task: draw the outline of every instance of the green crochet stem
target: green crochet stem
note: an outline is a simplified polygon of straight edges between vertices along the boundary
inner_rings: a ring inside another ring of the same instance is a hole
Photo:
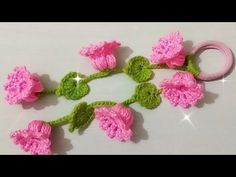
[[[193,69],[184,65],[180,67],[173,68],[174,70],[187,71],[194,75],[194,76],[198,76],[200,73],[200,71],[196,70],[194,69],[196,68]],[[151,69],[171,69],[166,66],[167,65],[162,64],[153,64],[148,67]]]
[[[69,123],[71,118],[71,114],[70,114],[52,121],[47,122],[50,126],[55,127],[59,125],[63,125]],[[112,106],[118,103],[110,101],[96,101],[92,103],[88,106],[90,106],[94,108],[102,106]]]
[[[197,65],[196,67],[194,56],[190,55],[187,55],[185,59],[185,61],[184,65],[179,67],[173,68],[173,69],[177,70],[186,71],[191,73],[196,77],[200,74],[200,70]],[[150,66],[149,64],[149,69],[170,69],[167,65],[163,64],[151,64]]]
[[[113,69],[109,69],[105,70],[92,74],[89,76],[88,76],[84,79],[82,80],[87,83],[93,80],[109,76],[113,74],[120,73],[124,72],[123,71],[123,68],[115,68]]]
[[[117,104],[116,102],[110,101],[96,101],[88,105],[93,107],[95,107],[93,108],[104,106],[113,106]],[[136,99],[133,97],[129,98],[131,99],[126,100],[121,103],[122,104],[125,106],[129,106],[131,104],[136,102]]]
[[[46,89],[42,92],[37,95],[42,96],[53,94],[59,96],[64,95],[68,99],[77,100],[88,94],[89,90],[87,83],[93,80],[109,76],[113,74],[120,73],[125,73],[136,81],[140,83],[135,90],[135,94],[130,98],[120,103],[127,107],[131,104],[137,102],[143,107],[150,109],[155,108],[160,105],[161,101],[160,95],[163,89],[157,89],[155,85],[147,82],[146,81],[150,80],[153,74],[152,69],[169,69],[167,65],[163,64],[149,64],[148,59],[138,56],[131,59],[126,67],[122,68],[108,69],[92,74],[87,77],[79,73],[75,72],[71,72],[66,75],[62,80],[61,84],[57,89],[51,90]],[[111,101],[96,101],[89,104],[89,105],[85,102],[80,103],[74,107],[73,111],[70,114],[52,121],[47,122],[50,126],[54,127],[70,123],[69,131],[72,132],[77,129],[79,130],[83,130],[87,128],[94,118],[94,109],[98,107],[105,106],[113,106],[118,103]],[[188,55],[183,66],[174,68],[176,70],[187,71],[192,73],[196,78],[200,73],[199,68],[195,65],[194,60],[194,56]],[[79,76],[80,80],[79,81],[75,80],[76,76]]]
[[[124,101],[121,103],[125,106],[129,106],[131,104],[136,102],[136,101],[135,97],[131,97],[131,98]]]
[[[168,69],[167,65],[163,64],[151,64],[151,66],[150,64],[148,68],[151,69]]]
[[[49,90],[45,89],[44,91],[39,93],[38,96],[42,97],[47,95],[51,95],[54,94],[55,96],[56,89]]]
[[[109,75],[120,73],[124,73],[128,75],[134,80],[139,83],[145,82],[151,79],[153,75],[152,69],[171,69],[165,64],[150,64],[147,58],[141,56],[138,56],[131,58],[127,65],[123,68],[106,69],[102,71],[92,74],[88,76],[87,77],[79,73],[75,72],[71,72],[66,75],[62,80],[60,84],[57,89],[49,90],[47,90],[47,89],[40,93],[38,93],[38,96],[44,96],[52,94],[54,94],[58,96],[64,96],[68,99],[75,100],[77,100],[81,98],[89,93],[89,87],[87,83],[93,80],[101,78],[111,76]],[[200,73],[200,69],[196,66],[194,56],[190,55],[186,55],[185,62],[183,66],[174,68],[176,70],[187,71],[191,73],[197,78]],[[74,80],[77,76],[81,79],[80,81]]]
[[[96,101],[88,105],[94,108],[104,106],[112,106],[118,103],[115,102],[109,101]]]
[[[51,121],[47,122],[50,126],[55,127],[59,125],[63,125],[68,123],[70,119],[70,115],[66,115],[68,116],[65,116],[61,118]]]
[[[63,125],[69,123],[72,117],[70,116],[73,114],[70,114],[65,116],[52,121],[47,122],[50,126],[55,127],[61,125]],[[104,106],[113,106],[117,104],[116,102],[110,101],[96,101],[91,103],[87,106],[90,106],[94,108]],[[122,104],[125,106],[128,106],[133,103],[136,102],[135,98],[133,97],[121,103]],[[73,110],[74,113],[77,110]]]

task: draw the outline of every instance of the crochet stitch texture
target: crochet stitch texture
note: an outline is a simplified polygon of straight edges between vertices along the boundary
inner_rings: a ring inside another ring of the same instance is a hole
[[[117,140],[122,141],[127,141],[131,139],[132,135],[131,124],[132,126],[133,121],[133,117],[132,113],[130,109],[120,104],[116,104],[116,105],[109,107],[100,107],[95,109],[95,116],[99,123],[100,128],[104,130],[109,137],[111,138],[115,137]]]
[[[163,90],[163,94],[170,102],[173,106],[181,105],[184,109],[185,108],[196,105],[198,101],[202,99],[204,95],[203,92],[203,87],[202,85],[197,83],[192,74],[185,72],[177,72],[170,80],[166,80],[162,81],[160,85]]]
[[[183,44],[183,38],[179,32],[175,32],[159,39],[157,44],[153,47],[151,57],[135,56],[130,59],[125,67],[119,68],[115,65],[117,60],[114,54],[115,49],[121,45],[118,41],[106,41],[95,44],[91,44],[80,51],[81,55],[89,58],[96,72],[88,76],[72,71],[65,75],[60,82],[58,87],[52,90],[47,89],[42,85],[38,76],[29,72],[25,67],[17,67],[8,75],[6,84],[4,86],[7,95],[5,100],[10,104],[18,104],[26,102],[33,102],[43,96],[51,94],[58,96],[62,96],[69,100],[79,100],[88,94],[90,90],[89,82],[98,79],[121,73],[125,74],[137,83],[134,93],[127,99],[121,102],[117,102],[108,100],[96,101],[91,103],[83,102],[77,103],[69,114],[48,122],[41,120],[35,120],[29,123],[27,129],[14,131],[10,136],[15,144],[19,145],[23,150],[32,154],[41,154],[48,155],[53,153],[51,150],[51,131],[54,127],[69,124],[68,131],[72,133],[76,131],[83,132],[91,123],[95,118],[97,120],[100,128],[105,132],[107,136],[122,142],[131,140],[133,135],[132,125],[135,120],[132,111],[129,106],[134,103],[138,103],[141,106],[147,109],[153,109],[158,107],[162,101],[161,94],[169,101],[172,106],[180,106],[186,109],[197,104],[200,100],[204,98],[204,88],[197,80],[201,78],[212,78],[216,79],[227,73],[232,65],[233,59],[229,49],[222,43],[216,47],[214,45],[220,42],[202,44],[201,46],[206,47],[212,46],[215,48],[223,50],[227,57],[227,61],[226,66],[222,73],[217,73],[217,78],[212,75],[205,77],[195,63],[195,53],[202,48],[196,48],[194,52],[186,53]],[[158,88],[157,84],[148,82],[153,78],[154,74],[153,69],[171,69],[178,70],[171,79],[165,79],[160,83]]]
[[[151,61],[154,63],[160,64],[162,63],[166,64],[169,68],[174,68],[178,66],[182,66],[184,62],[185,58],[185,54],[183,44],[183,38],[179,32],[173,32],[164,37],[161,37],[158,42],[152,49],[153,52],[151,56]]]
[[[51,143],[50,137],[51,135],[51,126],[46,123],[40,120],[35,120],[31,122],[30,122],[27,129],[22,130],[18,130],[12,133],[11,136],[11,137],[15,143],[15,144],[19,144],[24,151],[28,152],[28,151],[36,155],[42,155],[42,154],[46,155],[50,155],[51,153],[51,147],[50,149]]]

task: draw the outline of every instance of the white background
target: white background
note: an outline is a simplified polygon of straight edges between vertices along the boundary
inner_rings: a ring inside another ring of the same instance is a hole
[[[29,70],[40,75],[45,86],[51,88],[56,87],[61,78],[70,71],[78,71],[87,75],[95,72],[87,59],[79,55],[79,51],[83,46],[105,40],[119,40],[123,46],[117,50],[116,55],[120,66],[124,66],[130,57],[138,55],[149,57],[151,53],[151,48],[158,38],[173,31],[179,31],[183,34],[187,50],[200,42],[208,40],[218,40],[226,43],[235,53],[236,49],[236,23],[0,23],[0,83],[1,87],[0,98],[0,154],[27,154],[14,144],[9,137],[9,132],[26,127],[29,122],[35,119],[50,120],[69,114],[75,104],[82,101],[111,100],[120,102],[128,98],[133,94],[136,83],[124,74],[118,74],[110,77],[90,82],[91,93],[79,101],[69,101],[62,97],[58,98],[51,96],[43,98],[34,104],[26,106],[18,105],[10,106],[4,101],[5,94],[2,86],[6,79],[7,74],[17,65],[26,65]],[[110,140],[98,126],[98,122],[95,119],[82,136],[76,132],[72,133],[67,132],[68,125],[55,129],[52,138],[54,154],[236,154],[236,107],[235,103],[236,97],[236,71],[234,70],[226,79],[225,84],[221,80],[209,82],[204,82],[206,92],[204,100],[196,107],[185,109],[170,106],[169,102],[164,97],[162,104],[154,110],[148,110],[141,107],[136,103],[132,105],[135,117],[135,122],[133,126],[134,134],[132,141],[123,143],[119,142],[114,139]],[[223,56],[215,50],[210,50],[200,55],[198,62],[202,70],[207,72],[219,70],[224,64]],[[158,85],[161,80],[171,77],[175,72],[170,70],[155,70],[155,76],[152,82]],[[190,118],[193,124],[183,119],[185,114],[191,114]]]

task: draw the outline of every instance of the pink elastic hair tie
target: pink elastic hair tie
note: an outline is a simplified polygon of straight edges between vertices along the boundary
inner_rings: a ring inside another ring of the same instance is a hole
[[[193,49],[190,54],[196,56],[197,53],[202,52],[208,49],[215,49],[220,51],[225,57],[225,64],[223,68],[219,71],[214,73],[206,73],[201,71],[201,72],[197,78],[201,80],[209,81],[218,79],[222,77],[227,74],[230,70],[233,64],[233,55],[230,49],[226,45],[221,42],[217,41],[207,41],[200,44],[200,45],[194,48]]]

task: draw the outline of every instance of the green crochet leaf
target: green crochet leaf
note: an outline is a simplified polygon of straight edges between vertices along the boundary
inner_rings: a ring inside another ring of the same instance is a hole
[[[70,72],[62,79],[58,88],[56,91],[56,95],[59,96],[65,96],[66,99],[73,100],[77,100],[81,98],[89,93],[89,87],[86,82],[85,82],[82,80],[79,81],[75,80],[76,77],[85,78],[85,76],[79,73],[75,72]]]
[[[151,109],[155,108],[160,105],[161,101],[161,97],[160,96],[161,90],[158,90],[154,84],[148,83],[141,83],[136,87],[135,94],[135,98],[138,103],[143,107],[148,108],[146,109]]]
[[[153,71],[147,67],[149,67],[149,60],[144,57],[140,56],[136,56],[136,57],[131,58],[128,63],[128,65],[124,68],[124,72],[128,75],[134,80],[137,82],[143,82],[147,81],[151,79],[153,75]]]
[[[90,124],[94,118],[94,108],[90,106],[88,106],[86,102],[83,102],[75,106],[71,114],[70,115],[70,122],[69,131],[72,132],[77,129],[81,130],[85,130]]]
[[[200,74],[200,70],[196,65],[194,61],[195,58],[193,57],[195,56],[189,55],[187,56],[186,57],[185,62],[184,66],[185,65],[187,71],[190,72],[196,77]]]

